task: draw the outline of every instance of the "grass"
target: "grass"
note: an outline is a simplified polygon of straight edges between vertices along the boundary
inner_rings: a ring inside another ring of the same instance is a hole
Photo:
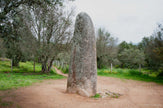
[[[31,84],[36,82],[40,82],[45,79],[60,79],[65,77],[55,74],[36,74],[20,73],[0,73],[0,90],[5,90],[14,88],[23,87],[31,85]]]
[[[2,101],[1,97],[0,99],[0,106],[5,107],[11,106],[13,103],[13,102]]]
[[[54,69],[48,74],[44,74],[40,73],[41,69],[41,65],[40,64],[36,64],[36,71],[34,74],[33,69],[33,63],[31,62],[24,62],[26,63],[20,62],[20,66],[18,67],[14,67],[13,70],[12,74],[10,71],[11,70],[10,67],[10,62],[8,61],[0,61],[0,90],[6,90],[14,88],[23,87],[31,85],[31,84],[36,82],[40,82],[45,79],[59,79],[64,78],[63,76],[56,74]]]
[[[124,79],[129,79],[142,81],[149,82],[155,82],[161,84],[163,84],[163,78],[161,77],[155,77],[158,75],[151,73],[150,75],[150,72],[146,72],[144,69],[142,72],[137,71],[139,70],[133,69],[113,69],[113,70],[111,73],[109,69],[98,69],[98,75],[102,76],[113,77]],[[152,74],[154,75],[151,75]]]
[[[95,95],[90,98],[97,98],[95,99],[100,98],[101,98],[101,95],[98,93],[95,94]]]
[[[25,72],[29,72],[29,73],[33,72],[33,62],[20,62],[18,67],[13,67],[13,72],[19,72],[20,74],[20,72],[24,73]],[[10,61],[0,61],[0,72],[11,72],[11,65]],[[36,63],[35,66],[35,72],[37,73],[41,71],[41,65],[38,63]]]
[[[113,77],[124,79],[129,79],[141,81],[150,82],[155,82],[161,84],[163,84],[163,79],[162,77],[158,77],[156,76],[160,73],[158,72],[153,72],[150,70],[142,69],[141,71],[143,72],[139,72],[139,70],[137,69],[125,69],[117,68],[113,68],[111,73],[110,69],[98,69],[97,72],[98,70],[98,75],[102,76]],[[62,69],[61,67],[56,67],[59,69],[64,73],[68,73],[68,65],[67,67]]]
[[[28,86],[36,82],[40,82],[45,79],[60,79],[65,77],[56,74],[54,69],[48,74],[42,74],[40,73],[41,69],[41,65],[38,63],[36,63],[36,70],[34,74],[33,69],[33,62],[20,62],[20,63],[19,67],[13,67],[13,72],[11,73],[10,61],[0,61],[0,90],[4,90],[21,87]],[[153,72],[153,73],[148,70],[142,70],[142,72],[141,74],[138,70],[132,69],[123,69],[117,68],[119,69],[113,68],[112,72],[110,72],[110,69],[98,69],[98,75],[103,76],[114,77],[118,78],[127,79],[137,80],[149,82],[154,82],[158,83],[163,84],[163,78],[161,77],[159,78],[155,76],[157,76],[157,72]],[[68,73],[68,65],[66,68],[62,69],[61,69],[64,73]],[[96,97],[97,96],[98,98],[98,94],[94,96]]]

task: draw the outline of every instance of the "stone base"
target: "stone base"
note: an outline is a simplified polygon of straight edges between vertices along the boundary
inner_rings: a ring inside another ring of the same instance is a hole
[[[95,95],[96,93],[97,92],[93,91],[90,89],[85,90],[85,89],[77,87],[75,88],[76,87],[71,88],[73,87],[68,87],[66,92],[69,93],[79,94],[80,95],[86,97],[90,97]]]

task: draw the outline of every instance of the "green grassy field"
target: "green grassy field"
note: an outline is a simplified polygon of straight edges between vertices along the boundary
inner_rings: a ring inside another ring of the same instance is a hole
[[[26,72],[30,73],[33,72],[33,62],[20,62],[19,65],[19,67],[13,67],[13,72],[16,72],[21,73],[22,71],[22,73]],[[11,72],[11,65],[10,61],[0,61],[0,72]],[[35,72],[37,73],[41,71],[41,65],[37,63],[35,65]]]
[[[13,72],[11,72],[10,63],[9,61],[0,61],[0,90],[5,90],[15,88],[27,86],[31,85],[31,84],[36,82],[40,82],[45,79],[60,79],[65,77],[56,74],[54,69],[52,69],[52,71],[48,74],[42,74],[40,73],[41,69],[41,65],[40,64],[36,64],[36,71],[34,74],[33,69],[33,63],[31,62],[20,62],[20,66],[19,67],[15,67],[13,68]]]
[[[48,74],[41,74],[41,65],[37,63],[36,64],[35,72],[33,72],[33,62],[20,62],[20,63],[19,67],[13,67],[13,72],[11,72],[10,61],[0,61],[0,90],[4,90],[21,87],[27,86],[33,84],[31,83],[40,82],[45,79],[60,79],[65,77],[56,74],[54,69]],[[163,84],[163,78],[161,77],[157,77],[158,72],[152,72],[149,70],[142,70],[142,72],[137,71],[139,70],[131,69],[117,69],[113,68],[112,72],[110,72],[110,69],[98,69],[98,75],[103,76],[120,78],[124,79],[128,79],[144,81],[149,82],[154,82],[158,83]],[[68,71],[68,67],[64,68],[66,69],[60,69],[65,73],[69,72]]]
[[[143,69],[142,68],[140,73],[138,69],[125,69],[117,68],[113,68],[111,73],[110,69],[98,69],[97,71],[99,76],[115,77],[118,78],[125,79],[129,79],[142,81],[151,82],[155,82],[161,84],[163,84],[163,77],[158,77],[156,76],[160,73],[159,72],[155,72],[151,70]],[[58,66],[59,67],[55,66],[59,69],[64,73],[68,73],[69,69],[68,70],[68,66],[64,68],[62,68]]]
[[[111,73],[110,69],[98,69],[97,72],[98,70],[98,75],[102,76],[113,77],[124,79],[129,79],[142,81],[151,82],[155,82],[161,84],[163,84],[163,78],[161,77],[157,77],[158,73],[156,72],[152,72],[149,70],[142,70],[142,72],[137,71],[139,70],[133,69],[122,69],[118,68],[120,69],[113,69]]]

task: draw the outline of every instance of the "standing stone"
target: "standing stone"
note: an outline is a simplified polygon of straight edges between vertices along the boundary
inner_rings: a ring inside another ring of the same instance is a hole
[[[67,85],[67,92],[70,93],[76,93],[80,95],[90,97],[90,96],[94,96],[96,93],[97,74],[96,52],[96,44],[94,27],[91,19],[87,14],[82,12],[83,13],[78,14],[77,18],[76,18],[74,35],[72,39],[72,46],[71,59],[70,63],[69,70]]]

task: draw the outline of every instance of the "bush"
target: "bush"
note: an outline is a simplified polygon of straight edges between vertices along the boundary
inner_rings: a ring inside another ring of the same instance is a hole
[[[137,70],[131,69],[130,71],[129,69],[129,74],[132,75],[134,75],[139,76],[143,74]]]
[[[102,72],[107,73],[112,73],[108,70],[105,70]]]
[[[63,69],[61,69],[63,73],[68,73],[69,71],[69,66],[68,65]]]
[[[123,70],[121,69],[116,69],[117,72],[121,74],[122,72],[123,74]]]

